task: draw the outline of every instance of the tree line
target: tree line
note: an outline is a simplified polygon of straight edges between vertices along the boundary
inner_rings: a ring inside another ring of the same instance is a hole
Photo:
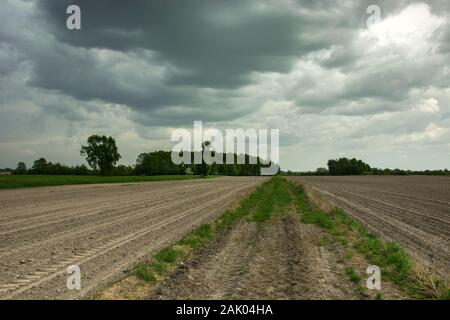
[[[420,171],[416,170],[390,169],[382,169],[373,167],[359,159],[353,158],[350,159],[342,156],[341,158],[328,160],[326,168],[321,167],[314,171],[300,172],[287,171],[282,174],[289,175],[320,176],[334,176],[357,175],[450,175],[450,171],[448,169],[438,170],[426,170]]]
[[[141,175],[153,175],[176,174],[212,175],[248,176],[253,176],[260,175],[260,170],[262,165],[260,157],[253,157],[246,154],[242,156],[246,159],[244,164],[238,164],[238,154],[228,154],[228,157],[234,159],[233,164],[226,164],[226,160],[227,154],[219,153],[214,157],[223,159],[223,164],[215,163],[207,165],[203,162],[200,164],[193,164],[196,153],[202,153],[200,152],[189,152],[191,160],[191,164],[183,164],[177,165],[172,162],[171,157],[171,152],[167,151],[153,151],[155,152],[143,153],[138,156],[134,169],[136,174]],[[255,164],[250,163],[255,162]]]
[[[63,164],[50,162],[43,158],[36,159],[31,168],[28,170],[24,162],[19,162],[13,173],[18,174],[63,175],[119,175],[123,176],[138,175],[213,175],[248,176],[259,175],[261,170],[262,162],[260,158],[247,155],[228,154],[228,157],[234,160],[232,164],[226,164],[227,154],[216,154],[212,151],[213,156],[223,159],[223,164],[216,163],[206,164],[203,159],[201,164],[194,164],[194,159],[197,153],[203,154],[210,144],[207,141],[202,144],[202,151],[194,152],[190,152],[191,164],[174,164],[172,160],[170,151],[156,151],[139,154],[134,166],[116,165],[121,157],[115,141],[112,137],[93,135],[87,139],[87,145],[81,147],[80,154],[85,156],[90,168],[85,165],[69,166]],[[243,165],[237,162],[240,155],[244,161]]]

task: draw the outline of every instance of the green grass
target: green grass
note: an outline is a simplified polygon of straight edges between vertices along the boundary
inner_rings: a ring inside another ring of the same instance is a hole
[[[181,245],[187,246],[194,250],[196,250],[203,246],[203,245],[213,237],[213,226],[210,224],[203,224],[198,227],[192,232],[179,241],[178,244]]]
[[[361,282],[363,278],[358,272],[351,267],[347,267],[345,270],[345,273],[349,280],[356,285],[356,292],[357,290],[358,294],[363,295],[365,291],[365,287],[361,284]]]
[[[212,226],[209,224],[202,224],[204,225],[200,225],[194,232],[194,235],[201,238],[208,239],[212,236]]]
[[[155,260],[158,262],[165,263],[171,263],[175,262],[178,257],[180,256],[180,252],[172,248],[165,248],[157,253],[155,256]]]
[[[358,274],[353,268],[349,267],[347,267],[345,271],[346,275],[348,276],[349,280],[356,284],[359,284],[362,279],[361,275]]]
[[[403,248],[396,243],[391,241],[385,241],[376,235],[369,232],[359,223],[348,216],[341,209],[336,209],[331,213],[327,213],[323,212],[312,205],[303,189],[297,186],[293,186],[296,190],[295,196],[298,209],[301,213],[301,222],[308,223],[317,225],[324,229],[345,247],[349,247],[345,258],[349,259],[353,256],[352,249],[362,254],[367,260],[371,264],[379,266],[382,272],[382,277],[393,282],[410,295],[416,298],[439,298],[446,299],[450,298],[450,289],[445,287],[445,281],[437,279],[433,280],[431,284],[426,281],[417,275],[413,268],[413,262]],[[349,269],[345,272],[352,282],[359,283],[361,277],[355,273],[353,269]],[[424,277],[429,280],[428,276]]]
[[[192,179],[202,178],[200,176],[186,175],[172,175],[150,176],[86,176],[64,175],[0,175],[0,189],[28,188],[32,187],[55,186],[65,185],[86,184],[117,183],[142,182],[157,181],[181,180]],[[216,176],[207,176],[211,178]]]
[[[161,276],[165,274],[167,267],[175,263],[183,255],[181,251],[177,250],[172,246],[161,250],[154,255],[149,262],[141,263],[136,267],[134,272],[137,277],[142,280],[146,282],[153,283],[157,280],[156,274]]]
[[[384,295],[382,293],[378,292],[375,297],[375,300],[384,300]]]
[[[140,264],[142,265],[137,266],[135,270],[135,273],[138,278],[146,282],[152,283],[156,281],[156,277],[152,270],[151,271],[151,267],[145,264]]]
[[[274,213],[281,213],[285,211],[288,207],[292,200],[288,187],[288,186],[283,178],[275,176],[262,188],[261,187],[260,192],[256,193],[251,204],[254,209],[252,215],[252,220],[259,222],[264,222],[270,219]]]
[[[151,266],[152,271],[160,275],[162,275],[166,272],[167,268],[166,267],[166,263],[157,261],[155,261]]]
[[[226,211],[217,221],[214,226],[215,229],[219,231],[225,231],[231,229],[235,222],[241,218],[245,217],[252,221],[260,222],[264,222],[270,219],[275,209],[285,209],[289,203],[290,197],[282,178],[278,177],[274,177],[258,187],[256,191],[249,196],[242,200],[239,207],[233,210]]]
[[[443,292],[440,298],[444,300],[450,300],[450,288],[446,288]]]

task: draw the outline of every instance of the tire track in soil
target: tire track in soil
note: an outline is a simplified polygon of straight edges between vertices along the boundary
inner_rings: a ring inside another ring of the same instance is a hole
[[[53,266],[61,262],[65,263],[71,259],[71,255],[79,255],[87,250],[91,251],[101,244],[105,244],[118,237],[129,234],[137,230],[141,230],[154,225],[161,221],[169,219],[174,215],[173,211],[177,206],[192,207],[199,203],[203,203],[215,192],[227,191],[224,187],[207,193],[198,195],[194,198],[190,199],[183,198],[179,200],[171,202],[165,205],[166,209],[161,211],[162,207],[157,211],[146,212],[140,217],[130,217],[123,220],[124,226],[116,225],[115,230],[111,227],[117,224],[117,221],[110,222],[106,222],[101,225],[92,226],[64,235],[64,239],[51,237],[15,250],[3,252],[1,256],[0,268],[5,271],[3,272],[0,284],[0,288],[3,283],[8,282],[21,283],[23,279],[29,277],[33,270],[38,269],[38,275],[47,270],[51,271],[55,268],[48,269],[48,266]],[[95,231],[95,237],[89,235],[88,231]],[[12,259],[5,259],[6,255],[13,255]],[[18,262],[29,261],[35,262],[33,264]],[[23,274],[19,279],[15,278],[17,274]],[[139,219],[144,221],[139,222],[133,221]],[[60,244],[64,244],[63,249]]]
[[[25,234],[30,240],[25,240],[21,239],[16,235],[12,238],[1,239],[4,247],[0,255],[0,259],[13,254],[17,254],[25,250],[30,250],[39,249],[42,245],[59,244],[70,237],[79,236],[92,238],[92,231],[97,234],[101,232],[107,237],[106,230],[102,232],[101,228],[107,228],[125,222],[129,222],[124,227],[128,227],[130,222],[137,219],[163,217],[162,212],[157,210],[169,210],[173,207],[181,204],[186,205],[192,204],[215,192],[210,190],[207,192],[201,193],[191,198],[182,198],[179,200],[171,201],[163,200],[153,201],[152,206],[136,204],[128,209],[118,208],[117,217],[110,217],[107,215],[100,215],[98,221],[94,221],[90,220],[88,227],[86,221],[77,221],[76,225],[72,226],[64,219],[64,228],[68,228],[68,230],[62,229],[58,225],[56,230],[40,230],[44,234],[52,234],[43,240],[35,234]],[[176,193],[166,193],[168,197],[178,194]],[[7,246],[8,242],[12,242],[14,246]],[[224,190],[224,187],[216,189],[216,191]],[[74,244],[74,239],[72,239],[71,244]],[[96,237],[96,241],[102,240]],[[142,223],[148,223],[147,220]],[[82,241],[86,242],[86,238]]]
[[[361,297],[355,293],[355,287],[342,278],[343,266],[336,264],[337,258],[333,253],[317,246],[321,233],[315,226],[301,224],[298,212],[285,215],[280,215],[263,224],[245,221],[239,222],[229,234],[206,248],[173,276],[162,282],[156,289],[154,295],[148,298],[165,299],[357,299]]]

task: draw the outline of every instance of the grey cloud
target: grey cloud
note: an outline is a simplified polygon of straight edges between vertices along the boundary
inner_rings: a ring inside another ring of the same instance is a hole
[[[339,47],[333,48],[331,52],[329,57],[325,59],[320,63],[323,67],[330,68],[339,68],[345,70],[349,67],[353,66],[358,59],[361,52],[358,52],[352,48],[345,46],[340,45]]]
[[[443,53],[450,53],[450,19],[446,24],[439,28],[434,36],[438,39],[439,39],[439,50]]]
[[[345,100],[341,101],[337,106],[328,108],[323,111],[324,114],[332,114],[350,116],[368,116],[385,112],[390,112],[405,111],[403,110],[409,106],[403,103],[399,102],[386,101],[383,99],[379,99],[365,98],[357,101],[353,101]]]
[[[106,63],[102,63],[102,58],[91,51],[74,49],[68,46],[56,44],[51,50],[33,55],[34,63],[34,73],[29,82],[30,85],[59,91],[81,100],[88,101],[92,99],[101,99],[108,102],[133,106],[137,108],[156,108],[168,105],[182,103],[189,103],[189,97],[160,83],[157,76],[141,73],[140,65],[144,68],[151,66],[137,63],[132,58],[125,56],[108,59]],[[129,67],[125,69],[120,68],[122,63],[128,63]],[[106,57],[109,53],[103,53]]]
[[[333,44],[346,38],[349,31],[338,27],[338,21],[330,15],[324,17],[321,10],[316,16],[314,10],[307,15],[292,12],[289,8],[279,9],[274,4],[266,7],[255,1],[181,1],[166,2],[136,1],[124,11],[122,1],[97,1],[47,0],[39,2],[39,8],[51,25],[52,31],[60,40],[75,46],[93,48],[107,48],[123,51],[131,51],[141,48],[151,50],[157,53],[162,62],[167,62],[175,66],[175,71],[167,75],[167,82],[171,84],[186,84],[205,87],[218,87],[235,88],[249,83],[251,71],[263,72],[268,71],[287,72],[296,59],[307,53]],[[69,3],[79,4],[82,9],[83,19],[83,29],[79,32],[73,32],[64,28],[65,22],[64,10]],[[335,26],[319,34],[315,26]]]
[[[24,61],[24,55],[11,45],[7,43],[0,42],[0,77],[5,77],[7,76],[16,69],[18,64]]]

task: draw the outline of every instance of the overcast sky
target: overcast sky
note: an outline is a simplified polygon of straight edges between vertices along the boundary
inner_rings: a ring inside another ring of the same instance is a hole
[[[123,164],[133,164],[139,153],[161,149],[170,150],[174,144],[169,139],[174,128],[193,128],[193,120],[202,120],[207,128],[280,128],[280,158],[282,170],[309,170],[326,165],[327,159],[342,156],[361,158],[373,166],[410,169],[450,168],[450,5],[448,0],[412,1],[403,0],[377,1],[344,0],[340,2],[316,0],[195,1],[21,0],[0,0],[0,167],[14,167],[19,160],[29,165],[41,155],[50,161],[71,164],[84,163],[78,151],[90,133],[112,135],[117,140]],[[66,9],[72,3],[81,7],[81,30],[67,30],[66,25]],[[373,3],[381,8],[381,20],[367,28],[367,7]]]

